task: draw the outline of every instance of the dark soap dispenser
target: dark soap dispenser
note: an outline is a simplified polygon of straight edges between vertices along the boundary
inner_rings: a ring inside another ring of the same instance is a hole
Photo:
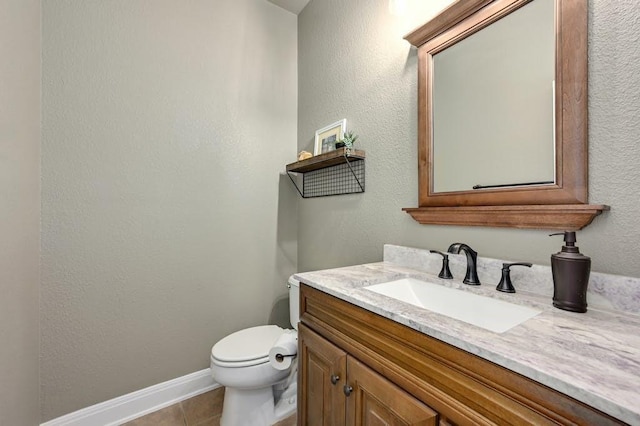
[[[553,305],[558,308],[569,311],[582,313],[587,311],[587,305],[586,296],[590,273],[591,259],[579,252],[579,248],[575,246],[576,240],[576,232],[566,231],[563,233],[549,234],[552,235],[564,235],[564,240],[565,244],[559,253],[551,255],[551,264],[554,286]]]

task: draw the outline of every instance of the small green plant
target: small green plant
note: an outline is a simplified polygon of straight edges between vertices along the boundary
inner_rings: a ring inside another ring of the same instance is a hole
[[[339,143],[343,143],[346,148],[349,149],[353,149],[353,146],[358,138],[358,135],[356,135],[351,131],[344,133],[343,139],[339,141]]]

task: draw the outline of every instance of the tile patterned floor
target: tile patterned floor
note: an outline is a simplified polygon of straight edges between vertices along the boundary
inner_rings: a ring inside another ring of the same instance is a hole
[[[219,426],[220,419],[225,388],[221,387],[162,409],[126,423],[121,426]],[[273,425],[276,426],[296,426],[296,416],[295,414]]]

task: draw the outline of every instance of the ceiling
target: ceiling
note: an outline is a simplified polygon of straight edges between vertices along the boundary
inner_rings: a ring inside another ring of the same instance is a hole
[[[270,2],[291,12],[297,15],[302,11],[309,1],[310,0],[267,0]]]

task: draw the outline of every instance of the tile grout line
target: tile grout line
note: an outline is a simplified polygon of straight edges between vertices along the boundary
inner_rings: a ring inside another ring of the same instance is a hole
[[[179,404],[180,411],[182,415],[183,424],[184,426],[188,426],[188,423],[186,414],[184,409],[183,404],[184,401],[180,401]]]

